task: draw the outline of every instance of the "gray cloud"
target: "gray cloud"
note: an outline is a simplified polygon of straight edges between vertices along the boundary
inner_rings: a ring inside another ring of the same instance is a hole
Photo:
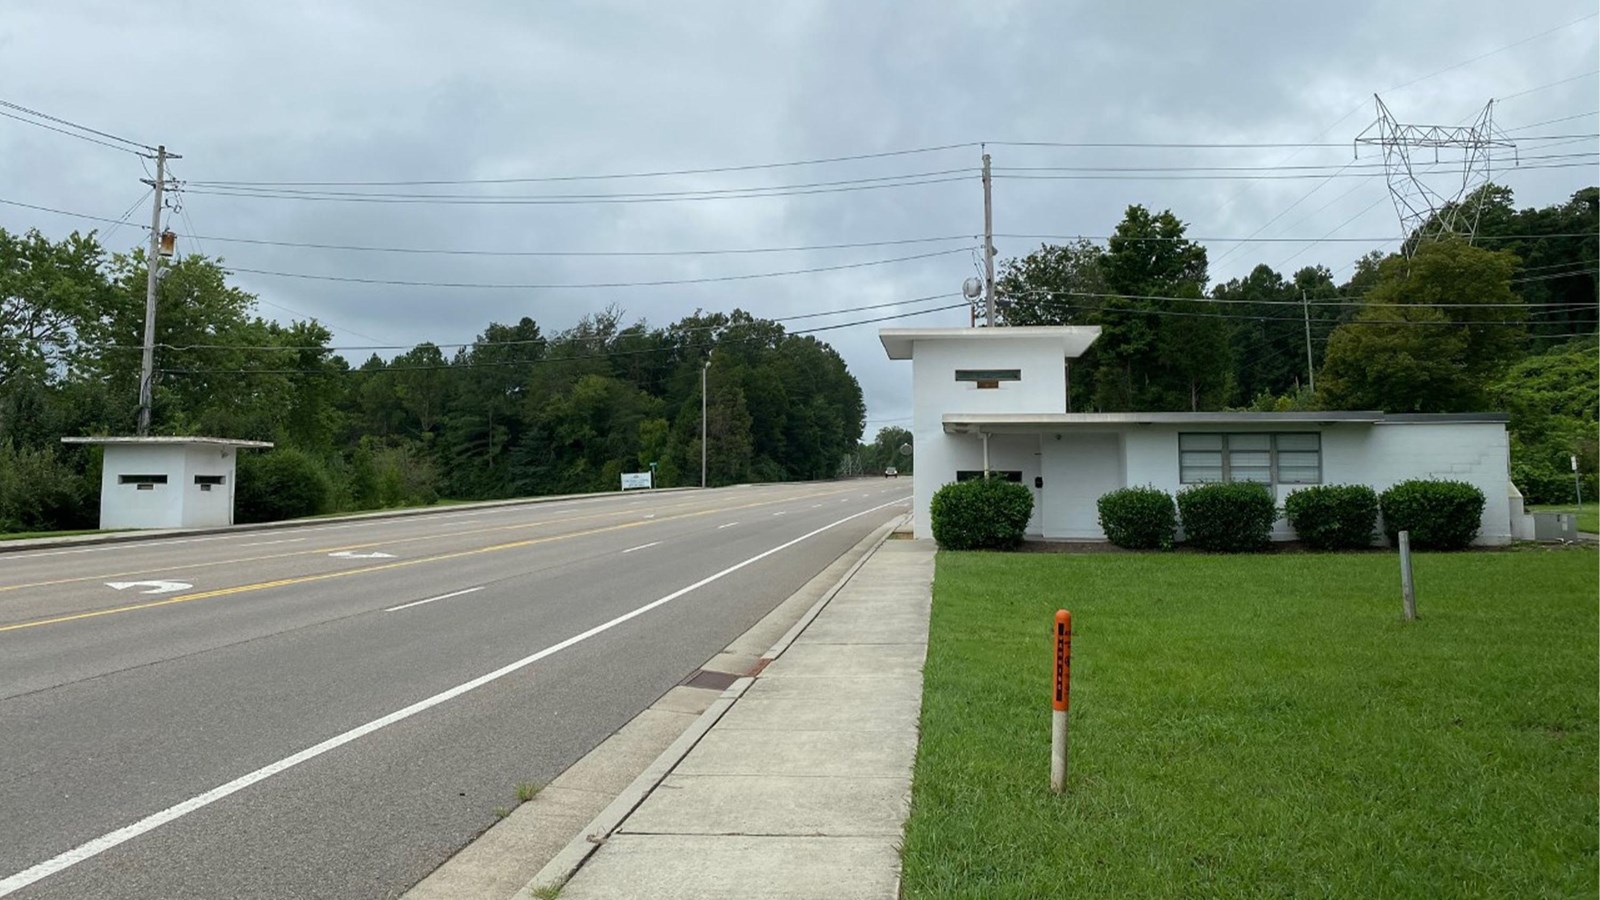
[[[118,3],[11,4],[0,18],[0,96],[144,142],[164,142],[185,156],[174,167],[182,179],[308,180],[501,178],[740,165],[979,141],[1335,142],[1335,148],[1206,151],[991,147],[997,166],[1343,165],[1379,90],[1403,119],[1456,123],[1494,96],[1507,96],[1599,67],[1595,18],[1441,73],[1449,67],[1593,12],[1592,2],[1269,3],[595,3],[564,7],[483,0],[465,3],[163,4],[160,14]],[[487,207],[322,203],[189,195],[177,231],[294,241],[497,250],[650,250],[793,245],[979,233],[982,195],[973,177],[960,183],[775,198],[636,204]],[[317,315],[346,343],[468,340],[488,323],[529,315],[553,330],[612,303],[659,324],[704,307],[782,316],[952,292],[974,269],[969,255],[895,265],[727,284],[584,291],[479,291],[341,284],[239,275],[270,316]],[[996,182],[998,232],[1105,235],[1131,202],[1172,209],[1200,236],[1246,236],[1292,206],[1261,236],[1398,236],[1381,179],[1327,181],[1111,180]],[[183,245],[248,268],[401,280],[558,283],[696,278],[880,259],[918,252],[920,246],[735,257],[509,258],[377,255],[193,242]],[[0,119],[0,198],[116,217],[136,199],[143,173],[136,158]],[[511,194],[708,189],[812,182],[977,167],[977,148],[849,163],[664,179],[448,189]],[[864,383],[873,427],[909,415],[909,370],[885,360],[873,325],[824,333]],[[1372,244],[1211,244],[1213,279],[1236,277],[1262,262],[1286,269],[1320,263],[1340,273]],[[1597,84],[1591,76],[1506,100],[1496,118],[1507,129],[1595,110]],[[1508,171],[1520,205],[1554,203],[1596,178],[1592,168]],[[87,223],[0,205],[0,227],[61,234]],[[1593,133],[1594,117],[1522,132]],[[965,324],[963,311],[908,320],[920,324]],[[112,247],[131,245],[139,231],[127,226],[109,236]],[[1001,240],[1002,255],[1027,253],[1034,241]],[[1592,151],[1593,139],[1547,152]]]

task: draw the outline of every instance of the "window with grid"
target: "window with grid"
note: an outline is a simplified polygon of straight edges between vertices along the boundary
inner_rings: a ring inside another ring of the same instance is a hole
[[[1179,435],[1180,481],[1185,484],[1224,482],[1254,482],[1266,484],[1316,484],[1321,482],[1320,437],[1318,433],[1264,433],[1184,433]]]

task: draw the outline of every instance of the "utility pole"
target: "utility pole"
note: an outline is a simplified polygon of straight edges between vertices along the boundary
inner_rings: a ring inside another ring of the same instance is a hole
[[[702,432],[701,475],[700,484],[701,488],[707,488],[707,374],[712,361],[708,358],[704,363],[702,371]]]
[[[165,182],[165,163],[170,158],[182,158],[174,154],[170,156],[162,145],[157,148],[155,178],[144,182],[153,187],[153,203],[149,249],[147,259],[147,288],[141,375],[139,387],[139,408],[137,424],[137,435],[148,436],[151,418],[156,309],[156,293],[160,276],[162,228],[160,222]]]
[[[1303,313],[1305,332],[1309,387],[1311,391],[1315,393],[1315,379],[1312,348],[1311,335],[1309,324],[1309,306],[1306,291],[1302,289]]]
[[[985,151],[982,156],[982,181],[984,200],[984,266],[986,309],[986,326],[993,327],[996,323],[996,302],[995,293],[993,228],[991,174],[991,156]]]

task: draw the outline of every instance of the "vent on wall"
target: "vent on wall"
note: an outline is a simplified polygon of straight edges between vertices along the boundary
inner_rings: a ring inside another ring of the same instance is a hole
[[[955,380],[959,382],[974,382],[977,389],[998,389],[1000,382],[1004,381],[1015,382],[1021,380],[1020,369],[956,369],[955,374]]]
[[[153,490],[156,484],[166,484],[168,480],[167,474],[124,474],[118,476],[118,483],[124,485],[130,484],[134,485],[136,490]]]

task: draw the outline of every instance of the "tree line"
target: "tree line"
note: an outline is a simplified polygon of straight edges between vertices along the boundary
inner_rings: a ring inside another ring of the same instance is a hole
[[[832,478],[859,443],[865,413],[860,385],[827,343],[744,312],[698,312],[664,327],[628,320],[615,307],[587,316],[570,328],[546,333],[532,317],[489,325],[462,347],[425,342],[390,358],[347,359],[333,345],[330,331],[316,321],[273,322],[256,315],[256,297],[230,284],[224,264],[193,254],[163,267],[158,298],[153,433],[273,440],[275,451],[241,453],[238,501],[242,518],[432,502],[438,498],[476,499],[617,489],[622,471],[655,471],[659,486],[699,484],[701,460],[701,382],[705,374],[708,483]],[[108,254],[92,233],[53,241],[35,231],[15,235],[0,229],[0,532],[92,527],[97,515],[98,453],[59,445],[62,435],[131,433],[137,413],[146,270],[143,253]]]
[[[1476,237],[1425,241],[1413,234],[1396,254],[1374,252],[1355,260],[1348,280],[1338,284],[1326,266],[1307,266],[1287,275],[1260,264],[1246,276],[1209,286],[1207,249],[1186,237],[1184,223],[1171,212],[1131,205],[1104,247],[1088,241],[1046,246],[1002,263],[999,284],[1005,325],[1098,325],[1103,333],[1086,355],[1069,365],[1069,401],[1074,411],[1373,409],[1394,412],[1504,411],[1511,414],[1514,479],[1533,502],[1569,501],[1574,493],[1568,458],[1575,454],[1590,479],[1600,464],[1595,438],[1600,421],[1600,371],[1597,367],[1597,250],[1600,246],[1600,190],[1585,187],[1563,204],[1517,210],[1510,190],[1491,184],[1463,200],[1477,213]]]

